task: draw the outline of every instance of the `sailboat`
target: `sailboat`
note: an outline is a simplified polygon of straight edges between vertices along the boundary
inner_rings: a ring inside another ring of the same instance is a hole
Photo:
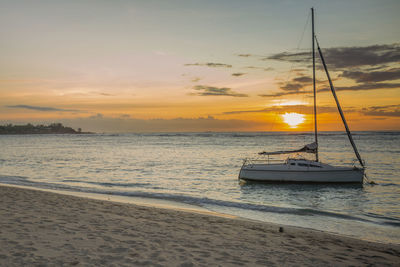
[[[267,158],[262,160],[252,159],[245,159],[239,174],[239,179],[252,181],[275,182],[316,183],[363,183],[365,168],[364,162],[361,157],[355,144],[352,135],[348,126],[342,109],[339,102],[331,79],[321,50],[318,41],[314,32],[314,9],[311,7],[312,27],[312,40],[313,72],[314,122],[314,131],[315,141],[297,150],[289,150],[270,152],[261,152],[260,155],[267,156]],[[318,139],[317,120],[316,97],[315,60],[315,44],[317,44],[318,52],[329,82],[330,88],[336,103],[339,114],[345,127],[348,138],[356,156],[361,166],[346,167],[336,166],[320,162],[318,154]],[[292,154],[294,153],[311,153],[315,154],[315,160],[310,160],[303,158],[292,158],[289,156],[284,162],[278,163],[270,160],[270,156],[285,154]]]

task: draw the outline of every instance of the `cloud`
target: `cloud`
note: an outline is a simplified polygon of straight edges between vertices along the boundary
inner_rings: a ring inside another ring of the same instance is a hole
[[[251,69],[257,69],[265,71],[271,71],[275,69],[271,67],[262,67],[252,66],[248,66],[244,68]]]
[[[395,80],[399,80],[400,78],[400,68],[393,68],[383,71],[374,71],[370,72],[358,71],[344,71],[338,76],[350,79],[351,79],[358,83],[373,82],[378,82]]]
[[[106,93],[99,93],[99,95],[106,96],[114,96],[114,95]]]
[[[400,88],[400,83],[362,83],[364,84],[359,84],[351,86],[340,86],[336,87],[335,85],[335,90],[338,91],[354,91],[367,90],[386,89],[393,89]],[[324,87],[326,88],[319,89],[318,92],[321,92],[330,91],[330,87]]]
[[[296,93],[300,91],[304,86],[303,84],[299,83],[286,83],[280,87],[282,90],[290,92],[294,92]]]
[[[285,52],[281,52],[262,59],[263,60],[275,60],[287,62],[296,63],[302,63],[304,62],[309,63],[310,57],[310,52],[299,52],[295,53]]]
[[[198,77],[194,77],[191,81],[192,82],[197,82],[201,80],[203,78]]]
[[[39,111],[48,112],[52,112],[56,111],[61,112],[82,112],[79,110],[68,109],[64,109],[49,107],[32,106],[28,105],[10,105],[5,107],[8,107],[6,108],[24,109]]]
[[[204,96],[224,96],[243,97],[248,97],[248,95],[239,93],[237,93],[231,90],[231,88],[227,88],[223,87],[223,88],[209,86],[197,85],[192,88],[195,90],[200,92],[195,94],[195,95]]]
[[[379,110],[391,108],[400,108],[400,104],[395,104],[397,105],[392,105],[378,106],[374,106],[368,108],[374,110]]]
[[[103,118],[104,117],[103,114],[99,113],[96,114],[89,117],[90,119],[94,119]]]
[[[92,92],[88,92],[88,94],[98,95],[105,96],[116,96],[113,94],[103,92],[95,91],[90,91]]]
[[[330,48],[323,52],[326,56],[333,68],[339,68],[339,69],[352,67],[369,66],[373,66],[381,64],[395,63],[400,61],[400,44],[392,44],[390,45],[377,45],[362,47],[350,47]]]
[[[250,57],[253,55],[251,54],[239,54],[236,56],[243,57]]]
[[[329,48],[323,49],[324,56],[328,64],[328,69],[338,72],[342,72],[336,77],[341,78],[345,78],[353,80],[356,84],[348,86],[335,86],[335,90],[342,91],[377,90],[378,89],[395,89],[400,88],[400,83],[392,83],[384,81],[394,81],[400,79],[400,67],[392,67],[400,62],[400,42],[394,44],[376,45],[361,47],[345,47]],[[303,76],[295,78],[288,82],[279,84],[279,88],[283,91],[278,93],[259,95],[265,97],[276,97],[300,93],[304,93],[302,90],[312,81],[310,77]],[[294,63],[298,63],[309,64],[311,56],[309,52],[298,52],[296,53],[285,52],[272,55],[263,60],[276,60]],[[325,87],[318,90],[320,92],[330,91],[329,87]]]
[[[262,94],[258,96],[265,97],[278,97],[287,95],[302,94],[310,93],[312,91],[306,90],[305,89],[305,88],[311,85],[312,79],[311,77],[302,75],[297,77],[296,77],[287,82],[279,83],[279,88],[283,91],[271,94]]]
[[[236,76],[237,77],[245,75],[247,73],[232,73],[232,76]]]
[[[220,63],[190,63],[188,64],[184,64],[184,66],[201,66],[214,67],[231,68],[232,68],[232,65]]]
[[[313,80],[311,77],[307,76],[298,76],[300,77],[296,77],[292,79],[292,81],[304,84],[311,84]]]
[[[222,113],[225,115],[237,114],[250,113],[258,113],[279,112],[277,113],[284,112],[295,112],[303,114],[313,114],[313,108],[312,106],[300,105],[284,105],[280,106],[273,106],[266,108],[255,110],[245,110],[229,111]],[[324,113],[328,113],[337,112],[337,108],[336,107],[324,106],[320,106],[317,111],[319,114]],[[351,108],[347,108],[345,112],[354,112],[355,110]]]
[[[384,106],[374,106],[366,108],[363,108],[361,112],[365,115],[372,116],[396,117],[400,117],[400,105],[388,105]]]
[[[341,70],[345,68],[368,66],[374,66],[382,64],[395,63],[400,62],[400,43],[393,43],[395,44],[375,45],[360,47],[347,47],[327,48],[323,48],[322,51],[330,69],[337,70]],[[300,52],[296,53],[285,52],[272,55],[263,60],[276,60],[295,63],[310,63],[310,52]]]
[[[396,110],[398,111],[368,111],[364,112],[363,111],[364,115],[375,116],[382,116],[389,117],[387,116],[394,117],[400,117],[400,110]]]

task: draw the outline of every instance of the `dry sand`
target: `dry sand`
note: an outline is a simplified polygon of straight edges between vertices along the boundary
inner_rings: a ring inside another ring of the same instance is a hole
[[[283,232],[279,232],[279,225],[256,222],[240,219],[234,219],[189,212],[90,199],[34,190],[5,186],[0,186],[0,266],[7,266],[97,266],[229,266],[234,265],[261,266],[334,266],[351,265],[355,266],[376,265],[400,266],[400,245],[380,244],[334,235],[312,230],[283,226]]]

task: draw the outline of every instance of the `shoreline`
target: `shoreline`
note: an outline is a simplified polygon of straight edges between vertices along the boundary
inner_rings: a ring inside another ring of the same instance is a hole
[[[0,265],[10,266],[46,264],[55,265],[138,265],[256,265],[378,265],[396,265],[400,260],[400,245],[376,243],[314,230],[248,220],[242,218],[221,216],[217,213],[205,213],[171,207],[158,207],[86,198],[41,190],[30,189],[0,184],[0,213],[1,217],[0,252]],[[278,231],[281,226],[283,231]]]
[[[222,217],[237,219],[248,220],[256,222],[271,224],[308,230],[318,231],[329,234],[351,238],[364,241],[385,244],[389,244],[400,245],[399,233],[398,232],[388,238],[385,233],[382,233],[382,227],[386,227],[385,231],[398,231],[393,225],[391,230],[389,226],[381,226],[381,228],[369,221],[363,224],[363,235],[353,233],[352,230],[360,231],[355,227],[361,227],[354,224],[350,225],[346,222],[346,227],[337,229],[333,227],[341,227],[340,217],[333,220],[325,217],[325,226],[320,227],[324,222],[320,217],[314,218],[313,224],[309,219],[307,223],[298,223],[297,215],[287,216],[284,218],[276,219],[280,212],[274,212],[270,213],[268,218],[264,218],[252,215],[235,212],[223,211],[213,208],[207,208],[196,204],[163,198],[148,196],[141,196],[123,195],[111,193],[78,191],[66,189],[53,189],[50,187],[39,187],[31,185],[24,185],[0,182],[0,186],[8,186],[31,190],[35,190],[85,198],[106,201],[131,204],[135,205],[185,211]]]
[[[170,200],[164,199],[159,199],[148,197],[126,196],[117,195],[111,194],[95,193],[74,191],[44,188],[29,186],[12,184],[0,183],[0,187],[4,186],[7,187],[13,187],[21,189],[32,190],[36,191],[47,192],[86,199],[117,203],[128,204],[137,206],[154,207],[154,208],[167,209],[189,212],[214,216],[221,217],[236,219],[242,219],[246,220],[246,218],[242,218],[238,216],[208,210],[202,207]]]

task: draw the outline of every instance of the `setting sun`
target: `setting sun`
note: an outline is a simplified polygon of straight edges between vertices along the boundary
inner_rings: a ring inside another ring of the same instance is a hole
[[[293,113],[286,113],[282,115],[284,122],[288,124],[291,128],[296,128],[299,124],[303,123],[305,119],[303,114],[296,113],[292,112]]]

